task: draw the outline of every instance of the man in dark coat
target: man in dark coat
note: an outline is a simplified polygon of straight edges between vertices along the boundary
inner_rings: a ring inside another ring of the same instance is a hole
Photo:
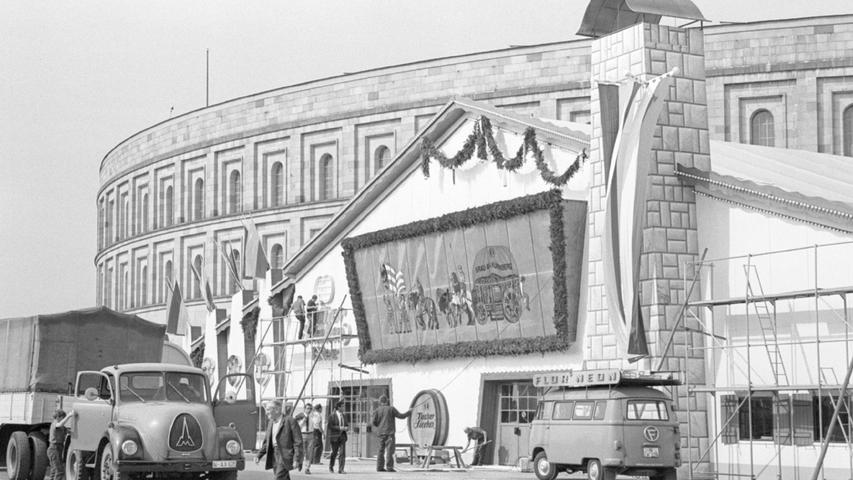
[[[319,330],[317,324],[319,319],[317,317],[317,295],[312,295],[307,304],[306,311],[307,315],[308,329],[311,337],[316,336]]]
[[[376,430],[379,441],[379,451],[377,457],[377,472],[395,472],[394,465],[396,422],[396,418],[407,418],[412,414],[411,409],[404,413],[400,413],[395,407],[389,405],[388,398],[383,394],[379,400],[380,405],[373,413],[372,423]]]
[[[254,461],[258,464],[261,458],[266,457],[265,469],[274,471],[274,480],[290,480],[289,470],[293,469],[293,461],[297,451],[301,453],[302,445],[302,436],[298,424],[291,416],[289,411],[282,415],[282,404],[280,400],[273,400],[269,407],[270,414],[269,423],[265,438],[263,447]]]
[[[340,453],[338,473],[344,473],[348,422],[342,410],[345,402],[339,401],[335,404],[335,408],[328,418],[326,424],[327,434],[331,447],[331,451],[329,467],[329,471],[333,472],[336,459]]]

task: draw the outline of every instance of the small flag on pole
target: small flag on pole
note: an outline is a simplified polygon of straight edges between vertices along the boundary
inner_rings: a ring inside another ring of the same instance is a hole
[[[167,333],[179,335],[186,335],[188,330],[187,325],[188,324],[187,317],[188,315],[184,305],[179,284],[176,280],[172,289],[168,294],[167,303],[168,307],[167,314]]]
[[[216,310],[211,287],[208,279],[201,274],[195,266],[191,262],[190,267],[200,287],[201,294],[205,302],[207,310],[211,312]]]
[[[231,277],[232,281],[236,284],[238,288],[242,290],[242,284],[240,280],[240,277],[234,256],[234,252],[229,245],[222,243],[220,245],[220,252],[223,258],[224,264]]]
[[[245,263],[244,278],[265,278],[266,272],[270,267],[263,248],[259,234],[253,223],[249,222],[246,226],[247,232]]]

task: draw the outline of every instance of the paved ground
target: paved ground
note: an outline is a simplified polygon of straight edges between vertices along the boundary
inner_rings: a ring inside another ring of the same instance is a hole
[[[312,474],[308,475],[303,473],[291,472],[291,479],[310,480],[355,478],[385,480],[400,479],[423,480],[447,479],[462,480],[536,480],[534,473],[523,473],[517,470],[506,467],[474,467],[466,470],[452,469],[442,469],[436,466],[431,471],[423,471],[405,463],[396,465],[397,472],[380,473],[375,471],[375,459],[366,459],[348,458],[346,463],[345,474],[329,473],[328,468],[328,459],[324,459],[323,465],[312,465]],[[239,480],[272,480],[271,472],[264,471],[261,466],[255,464],[252,457],[247,457],[247,468],[238,475]],[[9,480],[5,470],[0,468],[0,480]]]

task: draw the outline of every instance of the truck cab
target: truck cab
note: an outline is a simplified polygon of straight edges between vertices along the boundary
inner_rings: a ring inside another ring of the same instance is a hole
[[[680,383],[670,371],[663,375],[645,375],[617,370],[595,370],[596,371],[563,372],[534,377],[534,385],[547,389],[538,404],[537,414],[531,425],[530,449],[534,472],[540,480],[552,480],[561,472],[584,471],[590,480],[614,480],[617,474],[648,477],[658,480],[676,480],[676,467],[681,466],[679,425],[671,399],[663,392],[653,387]]]
[[[154,478],[181,474],[182,478],[202,477],[217,480],[235,480],[238,471],[244,469],[243,443],[236,429],[219,417],[218,412],[234,416],[234,403],[212,397],[207,377],[199,368],[163,363],[142,363],[110,366],[99,371],[78,371],[73,396],[63,397],[63,408],[75,410],[76,417],[71,423],[66,448],[66,477],[70,480],[87,480],[95,474],[102,480],[118,480],[122,477],[153,474]],[[245,415],[257,414],[257,409],[252,402],[244,402]],[[253,384],[253,378],[246,376],[243,380],[249,389]]]

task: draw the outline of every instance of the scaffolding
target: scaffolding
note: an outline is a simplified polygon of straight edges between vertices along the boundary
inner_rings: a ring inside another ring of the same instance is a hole
[[[823,462],[830,443],[841,443],[832,440],[835,426],[839,425],[847,449],[848,479],[853,479],[853,433],[850,422],[849,382],[853,364],[850,354],[850,331],[848,297],[853,291],[853,278],[848,278],[850,260],[853,256],[853,242],[849,241],[706,260],[682,264],[683,291],[692,291],[694,285],[702,283],[702,300],[691,300],[689,293],[680,308],[660,361],[661,366],[678,331],[683,341],[674,345],[682,348],[686,368],[689,352],[704,351],[705,385],[692,385],[688,374],[686,388],[672,392],[680,397],[679,404],[687,406],[687,446],[702,445],[692,432],[691,405],[697,405],[698,396],[705,395],[710,428],[708,444],[696,458],[687,457],[688,478],[745,477],[766,478],[765,472],[773,465],[776,469],[776,478],[781,480],[786,469],[811,469],[812,479],[822,478],[825,473]],[[754,398],[772,398],[772,441],[776,454],[768,461],[755,459],[756,444],[767,445],[766,438],[757,439],[754,430]],[[813,447],[816,440],[821,443],[821,452],[816,465],[786,465],[784,448],[808,444]],[[719,468],[721,457],[721,442],[735,444],[739,454],[745,441],[748,453],[748,471],[743,471],[741,459],[728,452],[726,472],[717,468],[707,472],[698,471],[696,467],[709,460]],[[811,431],[797,430],[795,414],[803,412],[804,404],[815,414]],[[781,271],[787,271],[803,259],[808,268],[799,278],[779,277]],[[824,397],[829,398],[833,413],[829,425],[824,429]],[[707,341],[690,343],[690,333],[701,334]],[[714,295],[715,286],[728,289],[721,298]],[[846,369],[845,379],[839,383],[836,370]],[[804,300],[811,303],[808,309],[796,309]],[[734,425],[747,432],[735,430],[736,438],[730,436]],[[785,256],[799,257],[796,262],[780,258]],[[726,414],[717,415],[717,402]],[[814,339],[804,338],[809,330],[813,331]],[[804,282],[808,288],[791,288]],[[775,425],[776,421],[788,421],[787,425]],[[810,403],[816,397],[817,409]],[[742,290],[742,295],[731,294]]]

